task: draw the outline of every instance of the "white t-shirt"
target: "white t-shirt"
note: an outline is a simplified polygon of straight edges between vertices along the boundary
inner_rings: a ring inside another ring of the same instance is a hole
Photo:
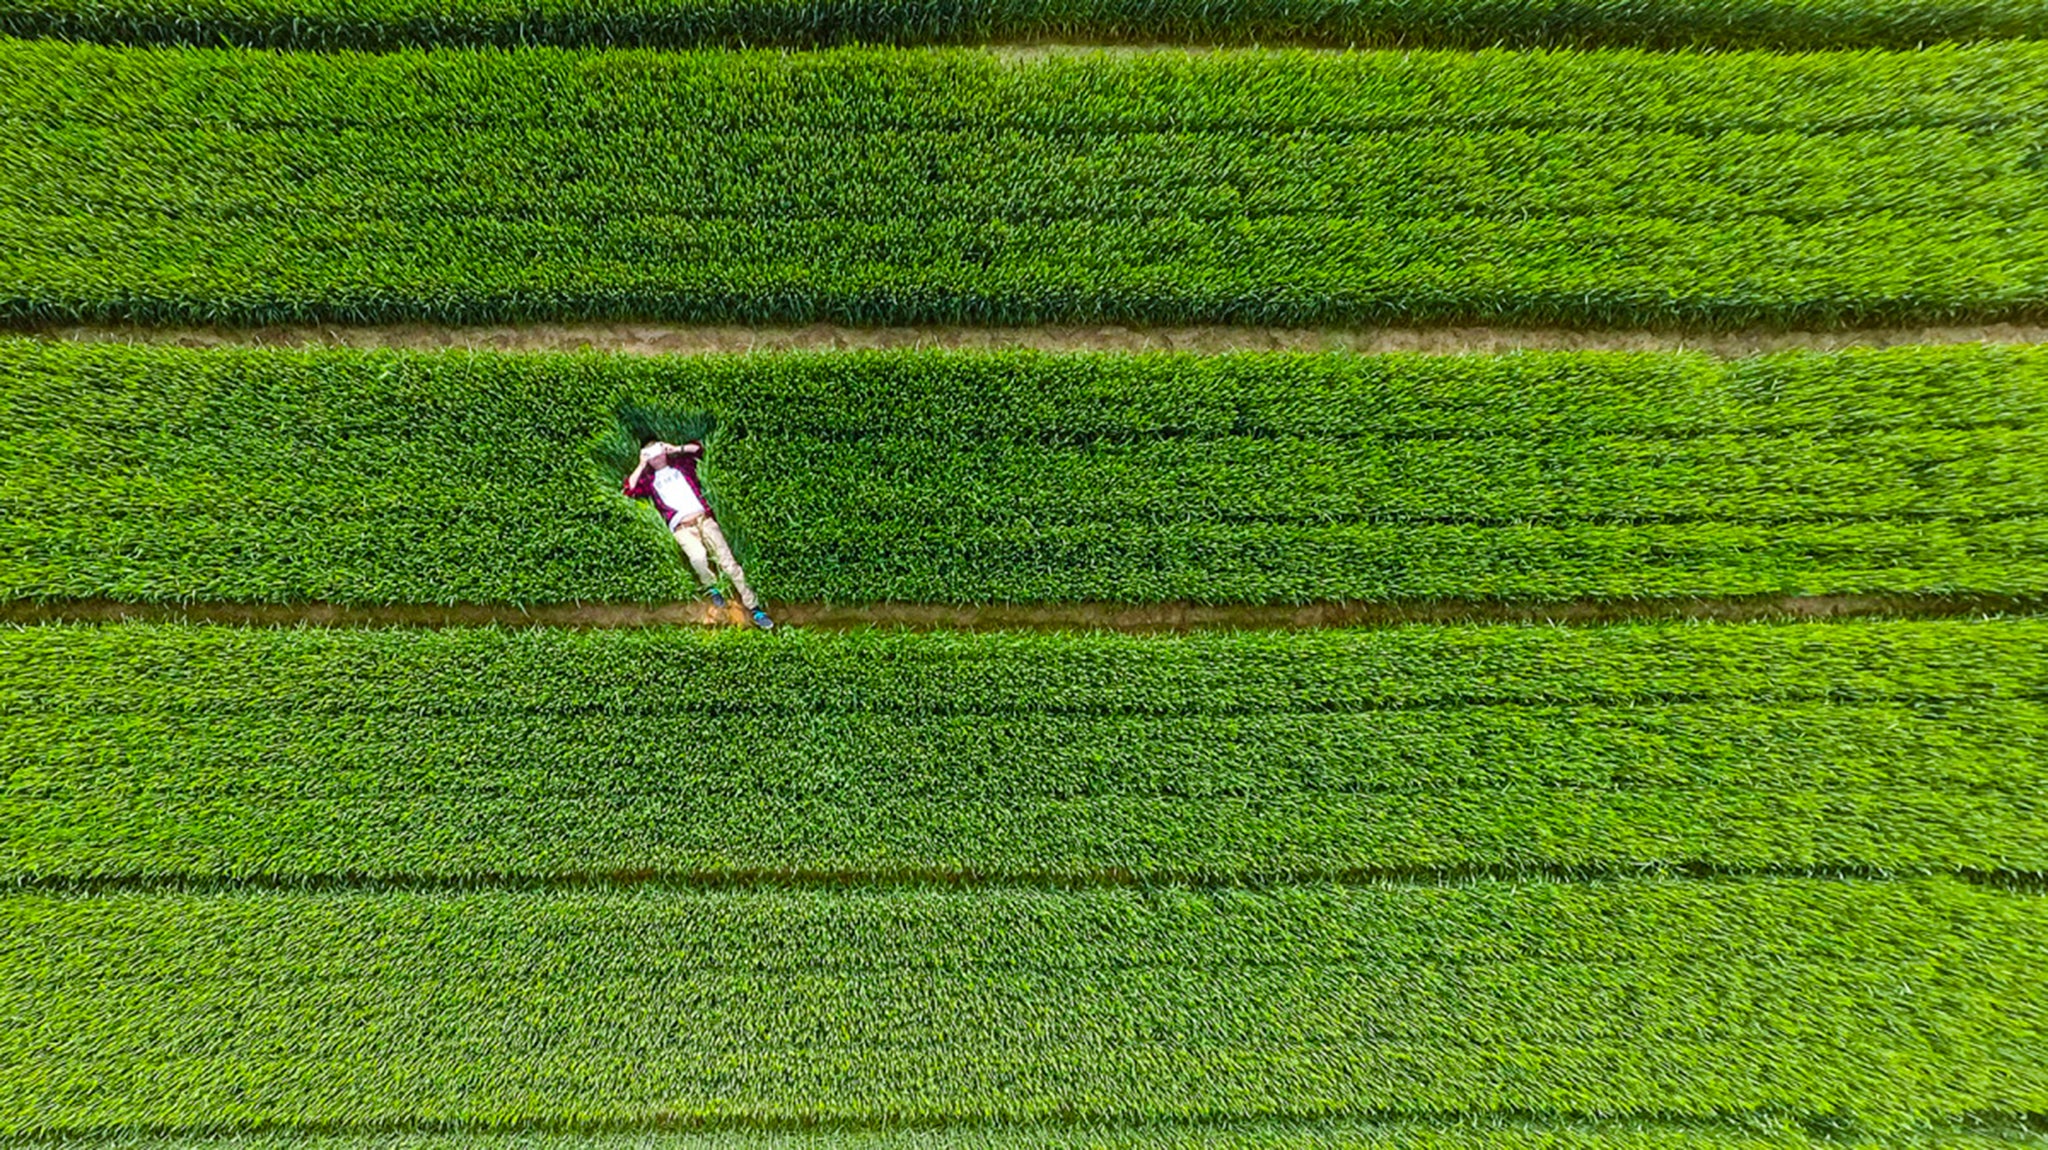
[[[655,472],[653,479],[654,489],[661,502],[674,511],[674,519],[670,522],[690,520],[705,514],[708,510],[683,472],[673,467],[663,467]]]

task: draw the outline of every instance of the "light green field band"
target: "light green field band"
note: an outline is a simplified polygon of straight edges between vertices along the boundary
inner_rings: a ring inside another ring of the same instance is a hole
[[[2048,589],[2048,355],[2040,346],[1913,348],[1723,360],[1689,353],[1547,353],[1489,357],[1291,355],[1173,356],[897,353],[673,359],[152,348],[0,340],[0,599],[367,604],[661,602],[693,597],[693,582],[665,530],[619,491],[642,437],[707,438],[706,491],[752,582],[770,602],[1291,604],[1466,599],[1527,602],[1753,595],[1946,594],[2037,596]]]
[[[2048,1088],[2048,900],[1938,879],[1870,882],[1791,879],[1735,882],[1486,883],[1433,887],[1283,887],[1263,890],[822,888],[18,893],[0,897],[0,924],[36,944],[0,950],[0,1082],[0,1128],[14,1131],[199,1125],[592,1124],[649,1120],[905,1122],[1443,1112],[1720,1118],[1788,1113],[1901,1131],[1985,1112],[2039,1112]]]

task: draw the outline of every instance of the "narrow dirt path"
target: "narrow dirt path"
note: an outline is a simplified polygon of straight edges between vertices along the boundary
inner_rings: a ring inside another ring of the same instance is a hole
[[[1240,351],[1466,354],[1495,354],[1518,350],[1698,351],[1730,358],[1791,349],[1831,350],[1909,344],[2048,343],[2048,325],[1937,326],[1806,331],[1758,329],[1718,332],[1471,327],[1316,329],[1201,327],[1052,326],[1024,328],[932,327],[855,328],[830,325],[749,327],[610,323],[569,323],[484,326],[394,325],[295,325],[242,328],[55,325],[16,330],[52,340],[165,344],[197,348],[224,346],[394,348],[417,350],[598,351],[630,355],[693,355],[780,351],[834,351],[919,348],[957,350],[1025,349],[1056,352],[1184,352],[1210,354]]]
[[[1654,620],[1775,621],[1868,617],[1969,617],[2045,610],[2048,600],[2004,596],[1852,595],[1522,603],[1479,601],[1428,601],[1264,606],[1175,603],[1134,605],[1107,603],[1001,605],[769,603],[770,610],[781,624],[839,632],[875,627],[917,630],[1108,630],[1149,633],[1226,629],[1309,629],[1474,623],[1584,626]],[[660,627],[747,627],[747,615],[736,606],[719,609],[706,603],[503,605],[486,604],[351,606],[327,603],[154,605],[98,600],[0,603],[0,624],[191,622],[251,627],[542,627],[596,629]]]

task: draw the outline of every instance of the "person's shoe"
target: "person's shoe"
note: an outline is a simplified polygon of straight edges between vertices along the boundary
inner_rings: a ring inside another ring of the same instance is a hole
[[[754,625],[763,630],[772,630],[775,624],[765,611],[758,608],[752,611],[751,616]]]
[[[717,587],[706,588],[706,594],[714,606],[723,609],[726,605],[726,601],[721,591]]]

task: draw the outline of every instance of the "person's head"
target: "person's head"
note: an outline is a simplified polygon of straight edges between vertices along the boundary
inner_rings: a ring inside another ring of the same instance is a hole
[[[640,457],[643,462],[652,467],[661,468],[669,465],[669,454],[673,449],[672,445],[658,439],[652,439],[642,446]]]

